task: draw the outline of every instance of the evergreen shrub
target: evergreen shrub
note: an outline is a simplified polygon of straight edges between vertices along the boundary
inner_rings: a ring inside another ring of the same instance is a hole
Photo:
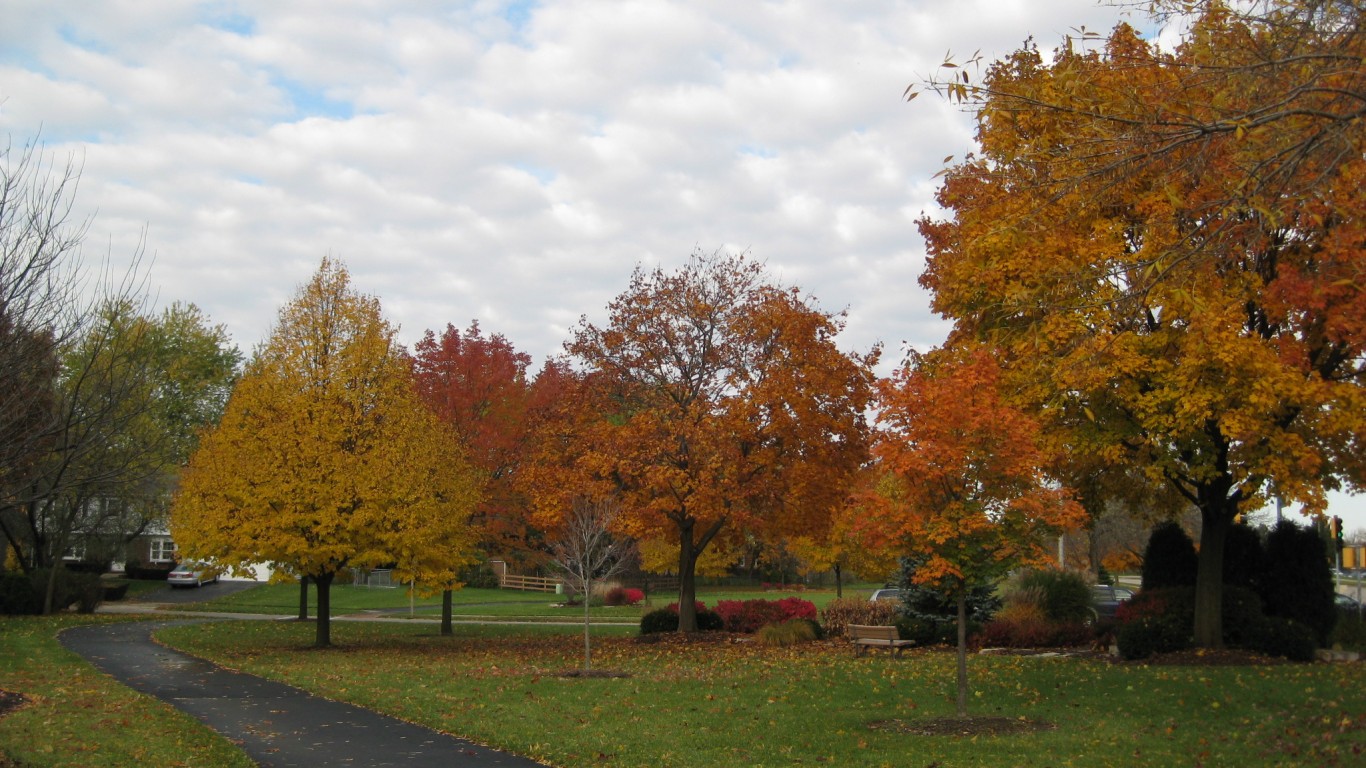
[[[1269,617],[1266,629],[1253,649],[1271,656],[1282,657],[1295,661],[1309,662],[1314,660],[1318,644],[1313,630],[1301,623],[1294,620],[1281,617]]]
[[[1141,573],[1142,589],[1161,589],[1173,587],[1195,587],[1198,566],[1198,558],[1193,542],[1182,527],[1174,522],[1165,522],[1154,529],[1145,548]]]
[[[0,572],[0,615],[36,615],[41,613],[42,606],[41,595],[30,576],[21,572]]]

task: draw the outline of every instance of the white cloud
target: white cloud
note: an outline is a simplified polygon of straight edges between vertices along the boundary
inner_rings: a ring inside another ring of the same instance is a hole
[[[947,331],[916,282],[924,257],[914,220],[933,209],[934,180],[944,158],[970,150],[971,118],[932,94],[904,103],[904,88],[933,73],[948,52],[961,62],[980,50],[987,61],[1017,48],[1030,35],[1047,51],[1080,26],[1104,32],[1122,12],[1087,0],[880,0],[736,2],[725,0],[559,0],[540,3],[355,0],[267,0],[85,3],[14,0],[0,26],[0,129],[19,143],[42,130],[54,153],[84,158],[80,210],[99,213],[90,231],[89,255],[130,255],[145,230],[160,301],[193,300],[248,347],[264,336],[278,308],[328,253],[346,260],[360,289],[377,295],[410,342],[427,329],[476,320],[539,358],[553,354],[581,314],[599,321],[637,263],[679,265],[693,249],[747,249],[784,281],[798,284],[831,309],[849,309],[845,347],[863,350],[882,340],[889,368],[905,342],[922,349],[941,341]]]

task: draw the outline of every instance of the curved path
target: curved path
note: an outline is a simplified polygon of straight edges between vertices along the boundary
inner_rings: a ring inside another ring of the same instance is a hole
[[[271,768],[329,766],[376,768],[383,766],[424,766],[533,768],[542,765],[530,759],[504,754],[470,742],[348,704],[327,700],[293,687],[225,669],[157,644],[151,636],[155,630],[178,622],[139,622],[75,627],[60,633],[61,644],[90,661],[94,666],[137,691],[155,696],[186,712],[240,746],[257,764]]]

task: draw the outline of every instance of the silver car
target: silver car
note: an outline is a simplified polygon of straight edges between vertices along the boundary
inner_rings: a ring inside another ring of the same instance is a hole
[[[179,564],[168,574],[167,579],[168,584],[173,587],[184,586],[192,586],[197,587],[207,583],[214,583],[218,581],[218,574],[208,564],[197,562],[186,561]]]

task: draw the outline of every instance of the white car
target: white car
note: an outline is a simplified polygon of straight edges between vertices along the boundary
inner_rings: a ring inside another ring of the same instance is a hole
[[[171,587],[184,586],[192,586],[197,587],[207,583],[214,583],[218,581],[218,575],[209,565],[204,563],[187,561],[179,564],[168,574],[167,581]]]

